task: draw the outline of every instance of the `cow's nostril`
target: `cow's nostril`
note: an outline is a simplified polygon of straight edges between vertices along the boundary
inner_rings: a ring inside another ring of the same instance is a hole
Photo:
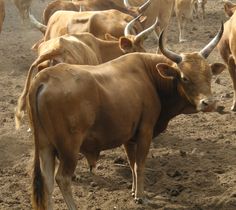
[[[207,101],[203,100],[201,102],[202,105],[206,106],[210,105],[209,104]]]

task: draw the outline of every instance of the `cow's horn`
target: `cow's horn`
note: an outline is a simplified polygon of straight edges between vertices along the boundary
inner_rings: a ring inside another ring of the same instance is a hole
[[[146,39],[148,36],[150,34],[154,31],[158,23],[159,23],[158,18],[156,18],[156,20],[154,24],[148,28],[141,32],[137,35],[135,37],[135,41],[138,41]]]
[[[179,55],[169,50],[164,48],[163,43],[163,31],[164,33],[163,29],[162,31],[159,38],[159,48],[163,55],[164,55],[168,58],[174,62],[178,64],[179,63],[182,61],[182,57]]]
[[[216,46],[220,40],[223,34],[224,30],[224,25],[222,21],[221,26],[221,27],[219,31],[215,37],[198,53],[205,58],[207,58],[210,54],[212,51]]]
[[[128,1],[129,0],[124,0],[123,2],[125,6],[125,7],[130,8],[131,6]]]
[[[149,6],[151,2],[151,0],[147,0],[144,4],[140,6],[138,10],[139,10],[140,13],[144,12]]]
[[[141,14],[135,18],[128,23],[125,28],[124,33],[125,36],[132,35],[132,32],[131,32],[135,22],[137,20],[141,17],[142,14]]]

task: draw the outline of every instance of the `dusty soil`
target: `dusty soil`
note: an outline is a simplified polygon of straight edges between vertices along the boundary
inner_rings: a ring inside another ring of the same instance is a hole
[[[119,148],[103,152],[94,175],[89,173],[85,159],[80,159],[76,172],[80,178],[73,185],[74,196],[79,209],[100,209],[104,210],[117,209],[129,209],[202,210],[236,210],[236,133],[235,126],[236,114],[230,111],[233,96],[232,87],[227,69],[220,76],[217,83],[213,82],[213,90],[220,103],[226,107],[223,114],[214,113],[187,115],[181,115],[172,120],[166,132],[153,140],[146,165],[145,193],[149,201],[146,205],[139,205],[134,203],[131,194],[131,173],[123,149]],[[23,210],[31,209],[30,198],[30,182],[31,156],[33,149],[32,135],[26,132],[28,128],[27,124],[23,125],[20,131],[15,131],[13,111],[18,97],[22,90],[28,69],[36,54],[29,49],[41,36],[40,32],[22,25],[17,11],[10,1],[6,1],[6,17],[2,34],[0,36],[0,86],[1,90],[0,101],[0,210]],[[177,52],[200,50],[214,35],[219,28],[221,20],[226,20],[223,10],[223,3],[219,0],[209,0],[206,8],[207,14],[205,21],[196,20],[188,25],[188,37],[189,41],[183,44],[178,43],[177,30],[175,17],[173,17],[169,29],[168,44],[170,48]],[[55,209],[61,210],[66,209],[62,196],[56,185],[53,197],[55,202]],[[46,3],[39,1],[33,1],[32,12],[39,18]],[[222,62],[216,49],[209,58],[210,62]],[[155,51],[156,47],[152,40],[147,43],[150,51]]]

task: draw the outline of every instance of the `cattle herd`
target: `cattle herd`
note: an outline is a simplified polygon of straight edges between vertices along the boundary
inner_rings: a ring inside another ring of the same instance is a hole
[[[15,127],[19,129],[24,116],[28,119],[30,128],[34,141],[34,158],[32,178],[32,205],[34,210],[53,210],[53,202],[54,181],[58,186],[68,209],[75,210],[79,205],[74,200],[71,186],[78,160],[78,153],[84,154],[91,172],[96,165],[102,151],[115,148],[123,145],[132,174],[132,185],[129,200],[134,196],[134,201],[142,207],[146,202],[144,190],[145,176],[145,164],[152,139],[165,131],[170,120],[181,114],[191,114],[199,112],[222,112],[222,107],[217,104],[211,88],[212,76],[220,74],[224,69],[228,69],[233,84],[234,96],[231,111],[236,111],[236,13],[236,4],[229,1],[222,2],[228,20],[224,23],[218,22],[218,31],[211,36],[211,40],[198,51],[189,53],[187,49],[181,54],[172,51],[168,39],[171,17],[176,16],[179,32],[178,40],[180,44],[187,42],[186,36],[189,32],[185,25],[197,20],[204,24],[207,12],[207,0],[76,0],[72,1],[60,0],[52,1],[46,6],[42,15],[42,22],[36,18],[30,8],[34,1],[30,0],[13,0],[23,21],[35,28],[43,36],[31,48],[37,53],[37,57],[30,66],[23,90],[17,102],[15,110]],[[215,61],[210,64],[207,59],[215,48],[217,48],[225,64]],[[4,30],[4,21],[5,13],[4,0],[0,0],[0,32]],[[157,53],[150,53],[145,46],[146,40],[150,40],[157,45]]]

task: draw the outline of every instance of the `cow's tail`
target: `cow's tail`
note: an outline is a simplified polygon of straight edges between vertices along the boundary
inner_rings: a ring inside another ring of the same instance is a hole
[[[47,209],[46,196],[47,196],[45,188],[45,183],[44,178],[41,171],[39,153],[39,131],[38,129],[40,125],[40,122],[38,112],[38,96],[43,86],[44,85],[40,85],[35,92],[34,90],[32,95],[33,96],[29,98],[29,108],[28,110],[31,124],[34,138],[35,148],[34,161],[32,179],[33,177],[32,184],[32,201],[33,209],[38,210],[43,210]]]
[[[41,23],[31,14],[29,14],[29,18],[32,25],[39,30],[44,34],[45,34],[47,27],[47,26]]]
[[[22,93],[18,100],[17,105],[15,109],[15,126],[17,130],[19,129],[21,122],[24,116],[24,113],[26,109],[26,97],[28,93],[28,92],[31,82],[32,75],[34,71],[34,67],[36,66],[34,61],[34,63],[31,66],[28,72],[28,73],[25,85]]]

